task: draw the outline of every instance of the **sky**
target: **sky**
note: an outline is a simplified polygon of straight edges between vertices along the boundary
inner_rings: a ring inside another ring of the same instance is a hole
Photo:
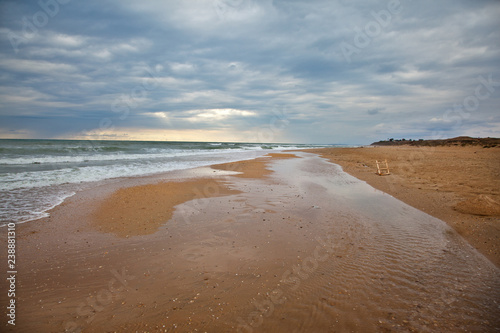
[[[386,1],[324,0],[107,0],[46,0],[34,1],[0,0],[0,138],[29,138],[115,140],[211,141],[315,143],[322,144],[365,144],[384,139],[437,139],[466,135],[476,137],[500,137],[500,1],[473,0],[390,0]]]

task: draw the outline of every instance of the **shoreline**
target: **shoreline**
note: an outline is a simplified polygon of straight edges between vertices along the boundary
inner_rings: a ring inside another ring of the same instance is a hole
[[[453,147],[368,146],[356,148],[327,148],[306,150],[317,154],[341,166],[344,171],[380,190],[418,209],[446,222],[479,251],[500,267],[500,147],[486,149],[479,146]],[[378,176],[375,160],[384,161],[386,158],[392,175]]]
[[[46,216],[46,212],[75,192],[106,183],[174,171],[245,159],[252,159],[272,151],[260,148],[254,144],[229,146],[213,146],[209,144],[167,143],[153,144],[148,147],[138,142],[116,145],[109,142],[98,143],[95,150],[90,151],[83,149],[76,143],[62,142],[55,140],[39,145],[40,152],[47,155],[43,158],[34,156],[34,162],[22,154],[17,157],[15,148],[8,145],[2,149],[7,155],[11,150],[14,158],[5,160],[6,164],[1,169],[6,181],[4,188],[3,207],[1,215],[3,221],[22,222],[34,221]],[[20,163],[16,173],[9,173],[13,162]],[[55,154],[54,151],[60,151],[62,155]]]
[[[170,220],[177,206],[181,204],[206,198],[230,196],[241,193],[241,191],[231,189],[227,182],[227,176],[246,178],[266,178],[273,172],[266,167],[270,159],[275,160],[279,159],[294,158],[293,154],[269,153],[251,160],[244,160],[212,165],[204,168],[205,172],[198,172],[192,169],[194,178],[186,178],[179,181],[166,180],[155,183],[125,187],[121,187],[100,202],[98,207],[90,217],[93,226],[101,232],[114,234],[120,237],[128,237],[155,233],[165,222]],[[140,225],[135,221],[141,221]]]

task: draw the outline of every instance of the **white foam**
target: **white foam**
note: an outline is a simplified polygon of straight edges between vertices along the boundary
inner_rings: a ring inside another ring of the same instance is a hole
[[[0,190],[2,194],[0,198],[0,221],[21,223],[48,216],[47,211],[58,205],[81,188],[91,186],[95,182],[121,177],[130,177],[156,174],[176,170],[181,170],[221,163],[250,159],[264,155],[266,151],[248,151],[243,150],[237,151],[232,150],[223,152],[204,152],[195,154],[187,153],[165,158],[140,159],[126,162],[122,161],[101,165],[60,167],[54,170],[15,172],[0,174]],[[197,176],[210,175],[221,175],[232,174],[232,172],[219,171],[208,168],[203,168],[196,171]]]
[[[82,163],[92,161],[115,161],[152,160],[171,157],[179,157],[214,154],[212,151],[188,150],[160,150],[162,152],[142,154],[127,154],[123,153],[82,155],[43,156],[18,157],[14,158],[0,158],[0,164],[9,165],[15,165],[32,164],[36,163],[43,164],[70,163]],[[232,152],[241,152],[246,150],[244,149],[238,150],[222,149],[217,151],[217,153]]]
[[[23,223],[49,216],[48,211],[61,204],[67,198],[72,196],[77,192],[50,188],[49,188],[36,192],[23,190],[11,191],[7,200],[4,197],[0,202],[0,227],[5,225],[10,222]]]

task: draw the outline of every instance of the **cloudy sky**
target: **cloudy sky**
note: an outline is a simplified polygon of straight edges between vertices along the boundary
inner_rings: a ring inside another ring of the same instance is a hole
[[[383,1],[335,0],[110,0],[106,1],[50,0],[30,1],[0,0],[0,138],[41,138],[274,142],[366,144],[385,138],[446,138],[460,135],[479,136],[500,136],[500,1],[444,0],[440,1],[394,0]]]

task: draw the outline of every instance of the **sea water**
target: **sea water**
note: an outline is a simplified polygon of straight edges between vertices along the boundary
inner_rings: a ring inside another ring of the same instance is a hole
[[[74,195],[77,191],[107,180],[122,177],[132,177],[156,174],[169,171],[186,169],[214,164],[255,158],[271,151],[279,151],[285,149],[298,149],[324,147],[325,145],[211,142],[102,141],[54,140],[0,140],[0,226],[10,222],[20,223],[48,216],[47,211],[63,202],[65,198]]]

